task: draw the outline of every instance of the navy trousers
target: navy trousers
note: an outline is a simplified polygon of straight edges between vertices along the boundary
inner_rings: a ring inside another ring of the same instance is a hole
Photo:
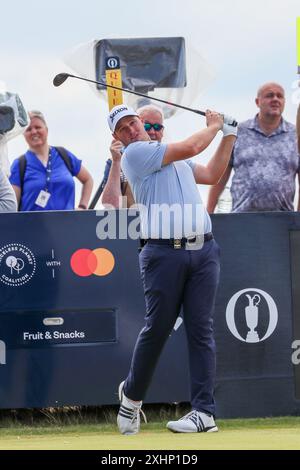
[[[140,254],[140,267],[146,303],[146,324],[138,336],[133,355],[130,370],[124,386],[125,395],[133,400],[143,400],[152,377],[156,365],[164,345],[170,334],[183,305],[185,327],[189,353],[191,404],[193,409],[215,415],[215,406],[213,393],[215,377],[215,344],[213,336],[213,311],[220,270],[219,255],[219,248],[214,239],[205,243],[200,250],[175,249],[171,246],[147,243]]]

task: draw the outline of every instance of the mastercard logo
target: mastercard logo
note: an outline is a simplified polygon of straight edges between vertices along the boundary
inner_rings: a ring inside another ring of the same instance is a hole
[[[114,268],[115,264],[115,259],[113,255],[109,250],[103,248],[99,248],[94,250],[86,249],[80,249],[73,253],[70,262],[71,267],[74,273],[79,276],[83,277],[87,277],[93,274],[97,276],[105,276],[111,273]]]

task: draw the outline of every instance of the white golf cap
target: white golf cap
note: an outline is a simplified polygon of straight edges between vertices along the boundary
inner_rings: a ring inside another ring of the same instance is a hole
[[[126,116],[138,116],[138,115],[134,110],[134,109],[126,105],[122,104],[114,107],[113,107],[109,113],[108,118],[107,118],[109,126],[112,132],[114,132],[117,124],[120,120],[121,119]]]

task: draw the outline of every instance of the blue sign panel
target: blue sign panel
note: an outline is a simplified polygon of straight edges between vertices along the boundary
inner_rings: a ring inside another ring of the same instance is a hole
[[[133,349],[138,333],[144,324],[145,306],[138,264],[139,241],[132,236],[138,223],[136,216],[121,210],[107,212],[83,211],[0,214],[0,408],[16,408],[73,405],[97,405],[116,404],[118,384],[127,376]],[[215,317],[215,333],[217,345],[217,370],[216,397],[218,417],[243,417],[294,414],[300,412],[299,389],[300,346],[300,334],[298,316],[300,271],[298,267],[300,256],[300,213],[260,213],[256,214],[222,214],[213,216],[214,234],[221,248],[221,279],[216,302]],[[146,398],[149,403],[189,401],[189,386],[188,359],[183,318],[179,317],[165,347]],[[107,239],[108,226],[114,229]]]
[[[102,239],[105,235],[107,212],[83,211],[0,214],[0,408],[60,406],[75,404],[96,405],[117,403],[117,387],[127,373],[135,340],[144,322],[145,306],[138,265],[138,254],[139,242],[128,237],[127,228],[136,221],[136,217],[127,216],[127,211],[112,211],[117,216],[113,225],[115,230],[110,239]],[[183,400],[187,393],[186,386],[176,386],[177,374],[171,381],[163,371],[164,378],[160,383],[159,392],[155,401],[175,401],[178,396]],[[174,356],[178,361],[186,355],[179,350],[186,348],[182,337],[182,346]],[[168,366],[168,355],[163,357],[157,373]],[[173,386],[174,393],[169,393],[169,386]],[[170,337],[170,347],[174,341]]]

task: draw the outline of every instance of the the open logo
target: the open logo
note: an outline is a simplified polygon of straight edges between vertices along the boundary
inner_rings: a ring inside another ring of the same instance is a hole
[[[266,292],[262,290],[254,288],[240,290],[240,291],[233,295],[228,304],[226,310],[226,320],[228,328],[235,337],[241,341],[249,343],[257,343],[265,340],[271,336],[277,326],[278,318],[278,312],[276,304],[270,295]]]

